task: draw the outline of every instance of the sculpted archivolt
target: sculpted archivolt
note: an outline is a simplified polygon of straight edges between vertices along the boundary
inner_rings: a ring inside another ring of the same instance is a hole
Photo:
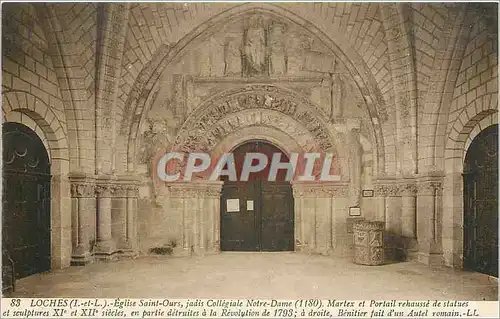
[[[293,97],[286,97],[277,87],[262,85],[254,85],[228,91],[222,96],[218,96],[217,102],[209,101],[204,105],[200,107],[198,112],[194,111],[196,116],[191,116],[184,124],[174,144],[174,148],[188,152],[193,150],[206,151],[214,144],[213,140],[219,140],[224,133],[227,133],[227,127],[232,130],[241,123],[228,121],[224,123],[226,127],[218,130],[226,129],[226,132],[217,133],[217,129],[211,134],[209,134],[209,128],[213,128],[219,122],[229,114],[251,109],[259,109],[276,111],[290,117],[299,123],[311,133],[321,150],[325,151],[331,149],[332,147],[328,130],[322,125],[323,121],[314,111],[315,107],[309,103],[302,101],[295,101]]]

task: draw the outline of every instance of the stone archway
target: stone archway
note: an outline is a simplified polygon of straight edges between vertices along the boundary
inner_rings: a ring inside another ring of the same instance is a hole
[[[23,124],[33,130],[38,136],[47,149],[50,160],[50,165],[52,178],[51,189],[50,215],[51,217],[51,269],[63,268],[69,266],[71,253],[71,245],[69,244],[71,236],[71,214],[68,214],[67,208],[71,206],[70,199],[70,189],[67,175],[69,172],[69,151],[65,123],[60,120],[50,107],[41,100],[29,93],[17,91],[11,91],[3,94],[2,99],[2,110],[4,114],[4,121]]]
[[[292,91],[273,85],[254,84],[237,87],[223,92],[207,100],[194,110],[181,127],[170,150],[187,153],[192,152],[203,152],[212,153],[221,151],[219,144],[228,136],[232,136],[243,130],[257,134],[256,126],[263,128],[262,132],[268,132],[267,136],[272,140],[277,141],[282,140],[281,144],[290,144],[304,152],[315,152],[334,153],[339,160],[341,175],[349,176],[348,170],[347,159],[340,154],[344,154],[345,138],[342,134],[332,129],[324,120],[324,114],[318,109]]]
[[[209,153],[213,156],[228,152],[247,140],[256,138],[273,143],[285,152],[307,152],[332,153],[338,157],[339,174],[343,177],[338,181],[315,183],[307,183],[293,182],[295,250],[328,254],[333,253],[344,254],[349,253],[351,236],[345,226],[350,196],[347,159],[340,156],[347,144],[347,138],[342,134],[331,129],[323,120],[318,112],[306,102],[301,100],[293,93],[276,86],[264,85],[247,85],[226,91],[200,105],[185,122],[169,151],[186,153],[195,152]],[[165,210],[172,211],[177,210],[184,226],[176,231],[181,242],[179,254],[216,252],[220,250],[220,195],[222,183],[203,180],[196,181],[177,183],[160,183],[156,186]]]
[[[385,102],[375,80],[358,54],[349,46],[347,41],[339,34],[335,34],[334,41],[309,22],[287,10],[278,6],[263,4],[244,4],[227,10],[195,28],[186,36],[173,46],[167,45],[161,45],[153,55],[152,60],[140,72],[136,79],[125,105],[124,119],[121,125],[121,130],[126,137],[127,145],[127,171],[134,171],[136,163],[135,159],[137,138],[141,127],[156,95],[159,91],[159,82],[162,75],[173,68],[175,63],[179,62],[182,57],[222,27],[242,18],[252,15],[261,15],[271,17],[283,24],[298,28],[308,34],[308,38],[316,40],[327,48],[325,53],[335,61],[335,65],[342,65],[347,73],[350,80],[358,92],[371,125],[371,130],[374,135],[374,158],[377,172],[381,173],[385,171],[385,149],[382,131],[383,122],[388,118]],[[272,79],[268,78],[262,83],[273,83]],[[191,110],[192,105],[188,103],[185,109]],[[229,83],[234,79],[228,78],[225,83]]]
[[[489,126],[498,123],[498,118],[497,101],[492,99],[490,103],[479,104],[479,112],[466,109],[462,110],[464,120],[458,121],[454,123],[447,140],[445,150],[446,158],[444,162],[445,172],[443,183],[443,204],[442,220],[440,223],[441,233],[439,237],[442,241],[442,252],[445,264],[452,267],[463,268],[464,258],[463,254],[464,238],[463,220],[464,216],[464,203],[463,174],[466,151],[474,138],[483,130]]]

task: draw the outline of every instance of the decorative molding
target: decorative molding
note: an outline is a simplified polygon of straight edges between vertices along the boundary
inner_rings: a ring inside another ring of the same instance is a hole
[[[443,185],[442,181],[434,180],[427,180],[425,181],[419,181],[417,185],[418,191],[418,195],[421,196],[427,196],[442,195]]]
[[[329,131],[322,118],[327,118],[322,115],[318,108],[289,90],[266,84],[254,84],[228,90],[212,98],[200,106],[197,110],[192,113],[182,126],[172,148],[187,152],[195,150],[200,151],[207,151],[215,145],[221,134],[227,133],[228,127],[231,131],[235,125],[228,121],[223,122],[221,127],[219,124],[219,132],[213,127],[230,114],[246,110],[269,110],[278,112],[292,118],[308,131],[313,137],[319,149],[326,151],[333,148]],[[268,123],[272,126],[277,123]],[[240,125],[239,121],[235,122]]]
[[[378,185],[374,185],[374,193],[376,197],[394,197],[399,196],[399,188],[397,184],[376,184]]]
[[[138,185],[126,185],[126,190],[127,198],[135,198],[139,197],[139,189]]]
[[[415,196],[417,195],[417,191],[418,189],[416,184],[412,183],[405,183],[407,184],[402,184],[399,186],[400,190],[400,195],[403,196]]]
[[[95,198],[96,196],[105,197],[138,197],[138,181],[136,177],[128,176],[118,176],[104,175],[102,176],[88,175],[84,173],[74,172],[69,174],[68,178],[70,182],[70,186],[71,196],[74,198]]]
[[[113,197],[113,196],[115,193],[115,188],[113,185],[105,184],[98,184],[95,189],[97,198],[98,197],[103,198]]]
[[[396,180],[389,182],[380,182],[375,184],[374,188],[375,196],[380,197],[395,197],[406,196],[429,195],[434,195],[434,191],[437,190],[438,191],[437,195],[442,193],[442,183],[441,179],[427,179],[423,180],[412,180],[403,182],[399,182]]]
[[[190,183],[188,184],[172,184],[167,186],[168,192],[168,197],[175,198],[219,198],[221,193],[222,184],[219,183],[211,185],[212,184],[203,184],[197,185],[194,183]]]
[[[324,197],[329,198],[333,197],[348,198],[349,194],[349,185],[344,183],[340,184],[316,184],[312,185],[302,184],[293,184],[293,193],[294,197],[305,197],[320,198]]]
[[[92,183],[88,183],[80,182],[74,183],[72,182],[70,186],[71,193],[71,197],[76,198],[91,198],[95,197],[95,185]]]

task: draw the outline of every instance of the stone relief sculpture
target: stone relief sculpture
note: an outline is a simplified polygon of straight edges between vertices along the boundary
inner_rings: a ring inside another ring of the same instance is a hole
[[[224,74],[225,63],[224,54],[224,46],[223,39],[219,39],[214,36],[209,39],[210,65],[210,76],[223,76]]]
[[[311,39],[304,35],[293,32],[288,32],[286,39],[286,44],[287,66],[287,73],[291,74],[300,72],[303,68],[304,62],[304,52],[310,49],[311,43]]]
[[[251,76],[268,75],[266,39],[266,32],[262,18],[258,17],[253,17],[248,20],[247,26],[245,29],[243,35],[243,59],[244,75]]]
[[[141,135],[141,139],[139,157],[139,163],[148,165],[148,174],[151,170],[151,166],[152,160],[160,151],[165,149],[172,143],[180,123],[169,108],[163,106],[160,108],[151,110],[144,124],[143,131]]]
[[[331,75],[326,75],[328,76],[324,76],[319,85],[315,85],[311,90],[309,95],[312,101],[317,105],[321,107],[325,114],[327,114],[331,119],[332,93],[332,86]]]
[[[224,50],[224,61],[225,59],[224,75],[241,75],[242,69],[242,46],[241,48],[242,43],[240,34],[233,34],[227,38],[225,43]]]
[[[343,82],[342,76],[338,74],[332,74],[332,90],[331,107],[330,116],[332,120],[338,118],[342,118],[343,114],[344,99],[345,93],[346,88]]]
[[[269,30],[269,37],[270,59],[270,73],[273,75],[283,75],[287,73],[287,61],[285,43],[285,26],[281,24],[272,24]]]
[[[361,143],[359,141],[359,128],[352,128],[348,134],[347,140],[349,149],[348,151],[348,155],[350,166],[350,171],[351,181],[349,193],[350,193],[349,199],[350,207],[359,206],[360,202],[361,187],[362,175],[362,157],[363,151]]]

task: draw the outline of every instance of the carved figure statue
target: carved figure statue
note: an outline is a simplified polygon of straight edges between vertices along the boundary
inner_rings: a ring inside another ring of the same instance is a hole
[[[263,75],[267,72],[266,59],[266,38],[265,31],[262,20],[259,18],[250,19],[248,27],[244,33],[244,60],[246,75],[250,76]]]
[[[281,75],[286,74],[286,59],[284,26],[280,24],[273,24],[270,29],[269,33],[269,37],[270,61],[271,74],[276,75]]]
[[[241,75],[242,70],[241,59],[242,54],[241,41],[241,37],[228,37],[226,41],[224,49],[225,59],[225,66],[224,75]]]

